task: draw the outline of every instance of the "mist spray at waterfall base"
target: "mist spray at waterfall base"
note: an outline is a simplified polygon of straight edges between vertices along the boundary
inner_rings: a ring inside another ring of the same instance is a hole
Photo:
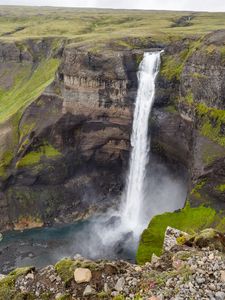
[[[155,215],[167,211],[173,211],[183,207],[186,196],[186,183],[184,174],[182,171],[175,174],[154,156],[150,152],[150,147],[149,118],[154,100],[155,92],[155,82],[158,72],[160,64],[160,52],[154,52],[152,53],[145,53],[143,60],[140,65],[138,76],[139,84],[137,96],[135,104],[131,144],[132,148],[126,186],[121,200],[121,204],[118,210],[111,210],[101,216],[95,217],[89,220],[66,226],[59,228],[45,228],[27,231],[23,233],[17,234],[12,233],[5,237],[0,246],[2,253],[0,260],[3,272],[15,267],[30,265],[41,267],[47,264],[54,263],[63,257],[72,256],[77,253],[85,257],[93,259],[124,259],[134,261],[140,235],[143,230],[148,224],[149,220]],[[4,246],[7,253],[13,253],[9,265],[4,264],[8,259],[7,255],[4,257]]]

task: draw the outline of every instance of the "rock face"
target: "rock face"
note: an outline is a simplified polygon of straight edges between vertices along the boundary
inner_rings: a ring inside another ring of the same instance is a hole
[[[133,103],[136,97],[137,85],[137,54],[130,51],[112,52],[106,50],[101,53],[91,53],[84,49],[80,50],[68,45],[64,50],[61,58],[62,62],[57,72],[55,80],[40,97],[29,105],[21,116],[18,127],[18,142],[12,147],[14,152],[6,172],[1,182],[0,206],[5,213],[0,222],[0,228],[32,227],[32,224],[71,221],[88,216],[96,211],[101,211],[116,204],[123,185],[123,174],[128,162],[130,143],[130,135],[132,120]],[[12,138],[13,134],[12,120],[4,124],[1,140],[3,145]],[[2,59],[11,60],[13,54],[19,51],[14,44],[7,57],[3,56],[6,50],[0,51]],[[59,50],[57,55],[61,55]],[[7,150],[3,149],[3,153]]]
[[[104,50],[97,52],[69,45],[65,47],[63,40],[56,50],[47,39],[36,43],[28,40],[28,50],[15,44],[0,44],[0,74],[5,74],[4,70],[25,63],[34,65],[38,64],[43,56],[57,57],[61,63],[54,80],[37,99],[27,106],[23,113],[0,124],[1,135],[0,140],[0,207],[2,216],[0,220],[0,229],[29,227],[57,222],[72,221],[90,216],[93,212],[102,211],[117,204],[122,189],[129,155],[133,105],[137,90],[137,68],[143,52],[134,50]],[[173,42],[165,47],[165,52],[162,57],[162,67],[157,82],[156,98],[150,125],[152,137],[152,151],[156,153],[174,165],[181,164],[189,170],[190,179],[188,199],[193,207],[203,203],[211,205],[217,210],[225,209],[225,172],[224,129],[225,125],[224,102],[225,88],[224,84],[225,70],[223,46],[224,32],[220,31],[211,34],[202,39],[185,39]],[[9,88],[13,81],[7,74],[7,80],[3,80],[5,75],[0,77],[0,85]]]
[[[188,168],[190,176],[190,182],[188,199],[190,200],[192,205],[196,206],[202,203],[209,204],[218,210],[225,209],[224,194],[225,189],[224,185],[225,179],[225,149],[224,136],[225,116],[224,112],[225,106],[224,98],[225,92],[225,87],[224,83],[225,75],[225,65],[223,52],[224,36],[224,31],[218,31],[208,35],[203,39],[188,40],[186,39],[171,43],[166,49],[163,58],[162,66],[158,82],[158,86],[156,98],[155,107],[151,124],[153,134],[152,139],[153,151],[159,152],[168,159],[174,161],[182,163]]]

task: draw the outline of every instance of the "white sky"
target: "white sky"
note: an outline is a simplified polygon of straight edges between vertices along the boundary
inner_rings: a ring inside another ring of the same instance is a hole
[[[213,11],[225,11],[225,0],[62,0],[4,0],[0,0],[0,5],[22,5],[45,6],[50,6],[87,7],[118,8],[141,9],[149,9],[172,10],[180,10]]]

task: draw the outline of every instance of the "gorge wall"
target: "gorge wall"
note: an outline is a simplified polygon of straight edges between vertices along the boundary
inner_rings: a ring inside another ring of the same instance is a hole
[[[189,193],[188,198],[191,204],[195,206],[202,204],[210,205],[218,210],[225,210],[225,134],[224,130],[225,122],[225,104],[224,100],[225,90],[224,80],[225,76],[224,43],[225,35],[225,31],[217,31],[202,38],[194,39],[184,39],[171,44],[166,48],[163,60],[163,64],[158,82],[158,93],[155,105],[155,110],[152,122],[154,146],[155,151],[160,152],[168,158],[181,162],[188,168],[190,174]]]
[[[22,46],[15,43],[0,45],[1,68],[5,75],[0,77],[0,84],[6,91],[14,82],[5,70],[11,67],[17,74],[19,68],[25,65],[29,70],[32,79],[39,71],[42,76],[42,65],[52,70],[45,86],[37,87],[37,94],[31,95],[16,113],[12,113],[0,123],[0,153],[1,161],[0,168],[1,184],[0,204],[1,212],[0,229],[47,225],[56,222],[68,222],[85,217],[97,211],[102,211],[117,204],[122,189],[129,156],[133,105],[137,90],[137,69],[144,50],[139,49],[127,50],[106,48],[101,51],[78,48],[72,44],[66,46],[64,41],[45,40],[38,42],[28,42]],[[224,195],[225,191],[225,153],[224,126],[225,64],[223,46],[225,34],[222,30],[200,39],[195,38],[181,39],[166,45],[160,74],[157,83],[157,92],[153,114],[150,123],[152,134],[152,150],[176,168],[179,164],[188,169],[190,177],[188,198],[193,206],[197,206],[202,203],[212,206],[218,210],[225,209]],[[147,46],[157,48],[157,43]]]
[[[4,216],[1,220],[0,228],[17,228],[29,226],[37,226],[54,222],[74,221],[78,218],[83,218],[94,212],[101,211],[118,203],[117,199],[123,186],[123,172],[128,160],[130,143],[129,139],[132,121],[132,105],[136,97],[137,85],[137,54],[133,54],[127,51],[105,51],[101,53],[92,53],[83,49],[79,50],[72,46],[66,47],[63,53],[52,51],[51,46],[45,45],[49,50],[49,57],[56,57],[62,61],[51,84],[46,87],[39,97],[24,109],[17,119],[13,117],[1,124],[2,165],[1,180],[1,210]],[[18,64],[24,62],[16,45],[6,45],[18,52]],[[16,57],[8,55],[4,59],[4,64],[11,64]],[[40,60],[35,63],[31,57],[31,64],[41,64]],[[9,53],[4,45],[5,53]]]

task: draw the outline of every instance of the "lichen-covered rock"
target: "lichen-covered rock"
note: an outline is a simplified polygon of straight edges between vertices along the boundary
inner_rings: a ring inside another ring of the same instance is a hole
[[[180,240],[183,238],[184,238],[184,243],[187,238],[188,240],[188,234],[180,230],[173,228],[169,226],[166,228],[163,245],[163,250],[165,251],[169,251],[173,246],[178,245]]]
[[[225,234],[224,234],[214,229],[210,228],[204,230],[199,233],[196,234],[186,241],[185,244],[202,248],[207,248],[218,250],[222,252],[225,252]]]

